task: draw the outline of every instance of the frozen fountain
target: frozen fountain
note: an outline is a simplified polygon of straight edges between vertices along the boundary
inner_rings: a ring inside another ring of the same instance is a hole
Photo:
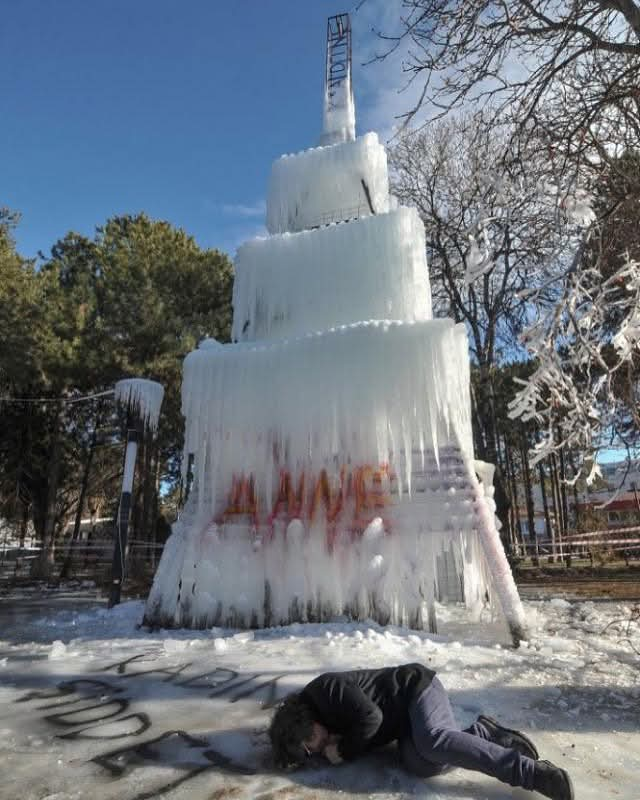
[[[233,345],[206,339],[185,359],[182,398],[186,422],[184,466],[193,463],[193,489],[166,545],[146,606],[147,624],[198,627],[221,625],[264,627],[298,621],[327,620],[337,615],[436,630],[441,607],[455,605],[474,619],[491,615],[505,619],[515,642],[526,636],[522,608],[496,526],[489,468],[474,461],[470,414],[468,343],[464,327],[448,319],[432,319],[424,229],[416,210],[395,205],[389,195],[386,151],[374,132],[355,138],[348,15],[329,19],[322,146],[278,159],[272,167],[267,206],[268,237],[251,240],[239,248],[235,263]]]

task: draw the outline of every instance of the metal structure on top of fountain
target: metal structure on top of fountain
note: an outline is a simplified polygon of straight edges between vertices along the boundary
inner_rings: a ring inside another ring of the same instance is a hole
[[[349,14],[341,14],[328,18],[327,27],[323,120],[323,130],[320,140],[321,147],[355,140],[355,108],[352,79],[352,34]],[[330,224],[359,218],[364,212],[374,214],[376,213],[367,181],[362,177],[361,182],[364,196],[359,204],[350,208],[338,209],[326,214],[319,220],[319,224]]]
[[[322,146],[355,140],[355,109],[352,82],[352,47],[350,18],[348,14],[339,14],[328,19],[327,32],[324,98],[323,131],[320,142]]]

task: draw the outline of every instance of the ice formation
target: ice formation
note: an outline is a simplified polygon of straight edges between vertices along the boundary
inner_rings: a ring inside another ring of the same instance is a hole
[[[162,385],[154,381],[143,379],[124,379],[117,382],[115,388],[115,398],[116,402],[137,415],[149,430],[156,431],[161,407],[164,395],[164,389]]]
[[[252,475],[256,503],[270,513],[278,487],[279,473],[284,468],[295,482],[302,474],[319,476],[323,470],[332,473],[337,464],[389,464],[401,494],[411,489],[413,451],[423,459],[427,452],[438,454],[440,445],[456,440],[466,456],[472,457],[469,406],[468,346],[464,327],[446,319],[417,323],[375,321],[356,323],[290,340],[242,343],[218,349],[197,349],[185,359],[182,398],[182,407],[186,418],[185,451],[194,455],[198,470],[199,502],[201,506],[221,491],[228,495],[230,475]]]
[[[340,221],[355,219],[372,214],[386,213],[389,209],[389,187],[386,151],[375,133],[369,133],[355,140],[313,149],[281,157],[273,165],[269,183],[266,220],[267,229],[270,234],[301,231]]]
[[[193,486],[186,506],[167,543],[146,606],[147,623],[202,627],[218,625],[265,626],[300,620],[324,620],[340,614],[436,630],[438,603],[462,603],[476,619],[488,611],[503,612],[515,641],[526,636],[521,605],[497,530],[490,467],[474,464],[470,411],[468,344],[464,327],[446,319],[432,319],[423,227],[415,210],[390,207],[386,155],[374,133],[351,141],[346,135],[337,142],[277,160],[272,173],[267,208],[268,237],[248,242],[239,249],[235,265],[233,345],[207,339],[185,359],[181,403],[186,420],[184,470],[193,474]]]
[[[233,294],[234,324],[232,335],[235,341],[273,339],[296,336],[357,320],[384,319],[422,321],[431,318],[431,302],[427,266],[424,228],[415,209],[400,208],[394,212],[361,218],[358,224],[337,224],[295,234],[288,233],[250,241],[240,247],[235,258],[236,275]],[[312,264],[312,269],[301,269],[302,264]]]

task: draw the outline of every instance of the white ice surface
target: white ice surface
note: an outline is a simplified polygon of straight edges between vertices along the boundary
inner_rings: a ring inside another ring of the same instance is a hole
[[[362,218],[353,222],[326,226],[319,229],[250,240],[239,248],[236,258],[233,296],[234,316],[232,338],[237,341],[291,337],[369,319],[391,319],[409,322],[431,319],[431,300],[427,267],[424,227],[415,209],[401,207],[393,212]]]
[[[270,234],[300,231],[317,226],[370,215],[372,213],[363,183],[369,191],[369,198],[375,215],[389,211],[389,191],[387,158],[386,151],[375,133],[368,133],[352,141],[307,150],[294,155],[283,156],[273,164],[268,191],[266,226]]]
[[[325,100],[323,112],[323,131],[320,142],[323,145],[340,143],[354,140],[356,127],[354,99],[351,86],[351,75],[348,81],[344,81],[338,89],[325,89]]]
[[[351,62],[347,57],[347,51],[345,37],[332,37],[328,43],[323,112],[323,130],[321,138],[321,145],[332,144],[354,140],[356,127],[354,99],[352,85]]]
[[[151,633],[138,628],[143,603],[133,601],[108,610],[51,612],[14,627],[3,625],[0,646],[0,798],[28,800],[141,800],[157,796],[172,800],[336,799],[347,798],[458,800],[534,800],[537,795],[503,785],[483,775],[461,770],[427,781],[412,778],[399,768],[393,749],[341,767],[319,763],[299,772],[277,773],[271,768],[266,731],[271,712],[266,704],[301,686],[323,671],[389,665],[418,660],[434,668],[449,691],[458,722],[469,725],[481,711],[529,734],[544,757],[560,764],[571,772],[579,800],[637,800],[640,769],[639,637],[637,626],[627,633],[630,605],[610,602],[525,602],[525,610],[532,632],[531,641],[516,651],[486,639],[487,631],[474,626],[463,627],[452,637],[435,636],[402,628],[383,628],[373,623],[304,625],[240,632],[223,628],[200,632],[182,630]],[[3,607],[20,599],[3,597]],[[165,739],[158,738],[170,731],[182,731]],[[216,766],[224,756],[227,766]]]

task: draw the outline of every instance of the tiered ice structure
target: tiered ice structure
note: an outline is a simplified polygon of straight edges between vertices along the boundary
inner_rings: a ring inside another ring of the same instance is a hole
[[[518,594],[496,528],[491,487],[478,481],[474,465],[470,412],[468,344],[464,327],[448,319],[433,320],[423,226],[415,209],[394,206],[389,197],[386,151],[373,132],[355,139],[350,76],[336,109],[326,102],[323,139],[330,144],[279,159],[273,166],[267,202],[267,236],[240,246],[235,263],[233,345],[205,339],[185,360],[182,394],[186,427],[184,464],[193,463],[194,484],[188,502],[165,548],[147,604],[147,623],[199,627],[219,625],[266,626],[296,621],[324,620],[340,614],[435,630],[438,603],[464,604],[476,617],[497,597],[515,641],[524,636],[524,623]]]

